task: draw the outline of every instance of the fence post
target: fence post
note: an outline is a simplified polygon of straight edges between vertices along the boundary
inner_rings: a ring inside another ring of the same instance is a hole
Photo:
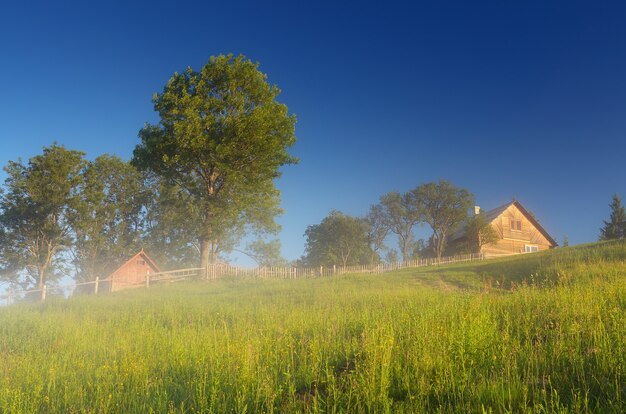
[[[146,277],[146,288],[149,288],[150,286],[150,274],[147,274]]]
[[[320,266],[320,277],[323,277],[323,266]]]
[[[333,275],[336,275],[336,265],[333,265]]]
[[[8,291],[8,305],[11,305],[13,301],[13,290],[11,287]]]
[[[47,289],[45,284],[44,284],[42,289],[41,298],[41,302],[44,302],[46,299],[46,289]]]
[[[94,290],[94,294],[96,295],[98,294],[99,282],[99,277],[96,277],[95,281]]]

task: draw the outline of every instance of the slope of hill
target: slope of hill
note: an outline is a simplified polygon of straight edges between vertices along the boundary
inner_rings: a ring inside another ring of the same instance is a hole
[[[379,275],[355,275],[321,279],[276,281],[243,279],[173,284],[107,295],[18,305],[0,310],[0,412],[478,412],[586,412],[622,412],[626,411],[626,248],[624,243],[601,243],[491,261],[401,271]]]

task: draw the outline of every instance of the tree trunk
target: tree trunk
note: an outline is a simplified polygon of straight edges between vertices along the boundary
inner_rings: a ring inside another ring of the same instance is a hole
[[[444,250],[446,246],[446,238],[445,234],[441,234],[436,240],[435,247],[435,252],[438,259],[442,257]]]
[[[204,272],[203,277],[205,277],[206,279],[208,266],[210,260],[211,252],[211,242],[208,240],[202,240],[201,244],[200,255],[200,267],[204,269],[205,269]]]
[[[411,241],[408,237],[406,238],[402,238],[401,241],[402,258],[403,262],[407,262],[410,261],[411,255],[411,250],[410,252],[411,245]]]
[[[45,284],[45,280],[46,266],[41,266],[37,268],[38,272],[38,280],[37,287],[38,289],[42,289],[44,284]]]
[[[41,295],[40,300],[43,302],[45,299],[44,287],[45,283],[46,270],[47,266],[42,266],[38,268],[38,279],[39,277],[38,284],[38,289],[41,289]]]

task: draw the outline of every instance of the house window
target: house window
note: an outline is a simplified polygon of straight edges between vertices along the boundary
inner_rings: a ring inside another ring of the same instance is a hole
[[[521,220],[511,219],[510,222],[511,230],[514,231],[522,231],[522,224]]]
[[[539,250],[537,245],[525,245],[525,253],[538,252]]]
[[[141,259],[140,259],[136,262],[140,265],[144,265],[146,264],[145,260]]]

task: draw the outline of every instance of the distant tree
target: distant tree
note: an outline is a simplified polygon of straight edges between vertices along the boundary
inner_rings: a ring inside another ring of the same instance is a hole
[[[610,205],[611,211],[609,221],[603,221],[604,225],[601,229],[599,240],[605,240],[622,239],[626,237],[626,213],[620,198],[617,194],[614,194]]]
[[[305,234],[306,240],[305,256],[304,260],[310,266],[326,266],[339,265],[344,266],[364,264],[368,264],[375,255],[370,246],[368,235],[368,226],[365,220],[349,216],[337,211],[333,211],[319,224],[307,227]]]
[[[413,244],[413,250],[411,258],[415,260],[427,255],[428,246],[427,246],[426,242],[422,239],[417,239]]]
[[[391,249],[387,251],[385,258],[385,262],[386,262],[390,264],[399,262],[398,252],[395,249]]]
[[[569,242],[568,237],[569,236],[565,235],[564,234],[562,247],[567,247],[569,246]]]
[[[365,219],[368,225],[368,237],[371,249],[377,253],[386,249],[384,242],[390,230],[386,217],[385,210],[382,204],[377,204],[371,206]]]
[[[500,238],[497,232],[485,218],[484,214],[477,214],[468,218],[466,222],[466,237],[468,245],[468,250],[472,253],[479,253],[484,245],[497,243]]]
[[[266,242],[262,239],[258,239],[248,245],[244,253],[250,257],[256,262],[258,266],[286,266],[288,262],[281,255],[281,245],[280,240],[274,239]]]
[[[382,196],[378,205],[374,206],[370,211],[375,209],[378,215],[380,215],[381,225],[387,228],[397,236],[399,246],[403,261],[411,260],[414,244],[414,227],[421,221],[423,216],[419,206],[416,205],[411,193],[402,194],[395,192],[391,192]]]
[[[78,281],[91,281],[97,276],[104,277],[120,265],[140,248],[143,228],[146,194],[143,178],[136,169],[116,156],[102,155],[86,165],[81,174],[81,179],[76,190],[76,196],[68,212],[68,222],[73,230],[74,242],[71,251]]]
[[[267,83],[266,76],[258,70],[258,65],[240,56],[215,56],[197,72],[189,68],[183,73],[174,73],[162,92],[153,98],[155,109],[161,117],[158,125],[146,125],[140,132],[141,143],[135,148],[132,163],[142,170],[150,171],[165,178],[193,205],[194,214],[186,218],[193,221],[193,235],[200,247],[200,267],[217,259],[217,251],[225,251],[224,243],[240,237],[242,228],[249,226],[256,231],[275,231],[278,227],[273,218],[281,212],[279,205],[279,193],[273,182],[280,174],[279,167],[297,161],[286,152],[295,142],[294,129],[295,117],[289,114],[286,106],[275,101],[281,90]]]
[[[423,213],[424,221],[428,223],[433,230],[432,241],[433,250],[436,257],[441,257],[447,245],[447,238],[450,232],[463,222],[467,216],[467,212],[473,204],[474,199],[471,193],[464,189],[457,187],[445,180],[441,180],[438,182],[423,184],[417,187],[410,192],[415,208]]]
[[[64,264],[66,255],[62,254],[71,247],[72,241],[71,227],[68,221],[68,211],[76,200],[76,190],[81,178],[80,173],[85,163],[82,152],[68,150],[61,146],[54,144],[43,149],[43,153],[29,159],[28,164],[24,164],[20,161],[10,161],[4,169],[7,174],[5,182],[6,192],[0,195],[0,257],[3,273],[12,279],[42,288],[46,282],[60,276],[54,271]]]

